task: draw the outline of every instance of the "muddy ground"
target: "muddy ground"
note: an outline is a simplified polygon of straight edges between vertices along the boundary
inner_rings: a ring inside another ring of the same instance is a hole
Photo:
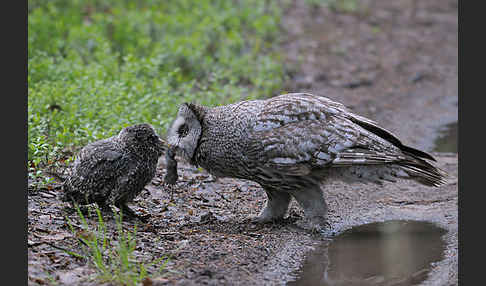
[[[167,255],[171,257],[159,278],[145,281],[147,285],[194,285],[205,284],[278,285],[294,279],[308,252],[322,241],[347,229],[364,223],[394,219],[409,219],[431,221],[446,229],[444,259],[434,265],[424,285],[458,285],[458,216],[457,153],[433,153],[438,160],[437,165],[451,174],[447,184],[439,188],[429,188],[411,182],[387,183],[383,185],[348,185],[338,182],[326,184],[325,194],[329,207],[329,228],[324,236],[310,233],[299,206],[293,201],[286,220],[282,223],[259,225],[250,223],[248,217],[257,216],[266,199],[264,193],[257,184],[247,181],[228,179],[214,180],[207,172],[179,163],[179,181],[173,191],[166,189],[161,182],[165,172],[165,161],[160,159],[157,175],[131,206],[137,212],[151,214],[148,223],[137,225],[137,259],[146,262]],[[306,5],[304,1],[294,1],[286,12],[283,24],[286,34],[282,47],[289,76],[284,91],[310,91],[340,101],[356,112],[373,119],[400,137],[405,144],[431,151],[442,127],[457,120],[458,82],[458,18],[458,1],[431,0],[427,1],[405,0],[362,0],[356,9],[336,9]],[[81,230],[81,222],[57,198],[56,189],[28,190],[28,265],[29,285],[99,285],[91,280],[96,271],[82,259],[74,258],[61,249],[80,251],[82,245],[66,224],[65,216],[72,218],[76,231]],[[114,218],[104,217],[110,233],[116,230]],[[123,222],[124,229],[131,230],[136,222]],[[94,225],[96,217],[87,220]]]

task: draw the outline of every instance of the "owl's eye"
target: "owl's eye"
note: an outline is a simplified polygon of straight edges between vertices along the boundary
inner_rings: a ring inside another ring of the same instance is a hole
[[[187,135],[188,131],[188,126],[186,124],[182,124],[179,128],[177,132],[178,132],[178,133],[181,137],[185,137]]]

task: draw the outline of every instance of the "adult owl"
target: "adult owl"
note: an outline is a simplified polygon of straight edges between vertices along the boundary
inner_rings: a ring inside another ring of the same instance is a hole
[[[445,173],[427,161],[436,161],[432,156],[422,151],[403,145],[397,137],[371,120],[351,112],[343,105],[324,97],[306,93],[290,93],[263,100],[250,100],[212,108],[190,103],[182,104],[168,133],[167,140],[169,145],[185,160],[193,165],[202,167],[217,177],[229,177],[250,180],[259,183],[267,194],[267,203],[257,219],[261,223],[283,218],[287,210],[292,197],[295,198],[312,224],[317,229],[321,229],[325,220],[327,208],[321,187],[326,181],[337,179],[348,181],[369,181],[378,183],[384,180],[392,181],[396,178],[412,179],[428,186],[438,186],[444,183]]]

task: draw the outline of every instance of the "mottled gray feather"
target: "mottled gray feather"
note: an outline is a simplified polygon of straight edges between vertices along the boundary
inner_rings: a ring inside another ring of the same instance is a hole
[[[316,192],[321,192],[319,185],[329,179],[353,180],[367,182],[393,181],[397,178],[413,179],[428,186],[437,186],[444,183],[444,173],[425,160],[434,160],[432,156],[422,151],[403,145],[399,139],[390,132],[378,126],[376,122],[351,112],[342,104],[321,96],[304,93],[292,93],[278,96],[264,100],[243,101],[238,103],[210,108],[192,104],[181,107],[174,125],[170,128],[168,139],[190,163],[204,168],[217,177],[233,177],[251,180],[260,183],[267,193],[269,201],[260,218],[265,221],[282,215],[282,209],[277,204],[288,204],[287,195],[275,195],[279,192],[283,192],[296,198],[306,211],[309,217],[323,218],[326,211],[325,202],[320,200]],[[193,135],[181,136],[176,134],[176,130],[183,129],[185,123],[201,129]],[[315,203],[307,200],[318,200],[321,208],[317,207]]]
[[[157,135],[151,126],[147,124],[137,124],[123,129],[118,135],[90,143],[80,150],[75,159],[70,176],[64,182],[63,187],[64,193],[62,199],[80,204],[97,203],[102,206],[113,204],[123,206],[139,194],[145,185],[154,177],[158,159],[165,150],[165,145]]]

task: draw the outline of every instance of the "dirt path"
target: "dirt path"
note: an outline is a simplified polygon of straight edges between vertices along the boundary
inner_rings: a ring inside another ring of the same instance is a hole
[[[359,113],[375,120],[401,138],[403,143],[431,151],[440,126],[457,120],[457,96],[458,92],[457,71],[457,1],[432,0],[428,1],[402,0],[362,0],[358,9],[346,12],[338,12],[323,8],[305,6],[303,1],[295,1],[287,12],[283,26],[288,32],[288,37],[282,47],[291,79],[287,82],[286,91],[309,91],[338,100]],[[150,281],[155,285],[234,285],[282,284],[293,279],[307,252],[320,243],[325,237],[313,235],[304,229],[302,212],[293,201],[286,221],[277,225],[257,225],[249,223],[248,217],[257,215],[265,202],[264,193],[259,186],[251,182],[228,179],[213,180],[207,173],[179,163],[180,182],[172,195],[160,185],[165,172],[165,163],[161,160],[156,178],[136,200],[132,206],[136,211],[149,213],[151,217],[148,224],[138,226],[136,255],[137,259],[148,262],[164,255],[170,255],[171,259],[163,272],[165,277]],[[333,184],[326,187],[326,195],[330,210],[329,218],[330,229],[335,233],[363,223],[400,218],[431,221],[448,230],[446,241],[445,259],[435,265],[424,285],[457,285],[457,194],[457,154],[435,153],[439,166],[450,173],[449,184],[437,189],[426,188],[410,182],[403,182],[381,186]],[[68,216],[78,225],[75,215],[66,212],[65,205],[57,200],[55,190],[30,191],[28,198],[28,241],[29,285],[98,285],[88,278],[95,272],[83,259],[75,259],[58,248],[76,250],[80,248],[78,240],[70,231],[64,216]],[[109,234],[116,230],[114,220],[106,217]],[[124,222],[123,227],[129,230],[134,227],[134,222]],[[90,222],[97,223],[93,217]]]
[[[295,1],[284,21],[290,36],[285,45],[289,69],[293,78],[288,83],[288,90],[310,91],[321,94],[342,102],[357,112],[377,121],[383,126],[396,133],[407,144],[429,150],[440,126],[457,120],[458,84],[458,36],[457,1],[421,1],[411,0],[389,1],[363,1],[357,10],[349,13],[338,13],[322,8],[308,8],[300,1]]]

